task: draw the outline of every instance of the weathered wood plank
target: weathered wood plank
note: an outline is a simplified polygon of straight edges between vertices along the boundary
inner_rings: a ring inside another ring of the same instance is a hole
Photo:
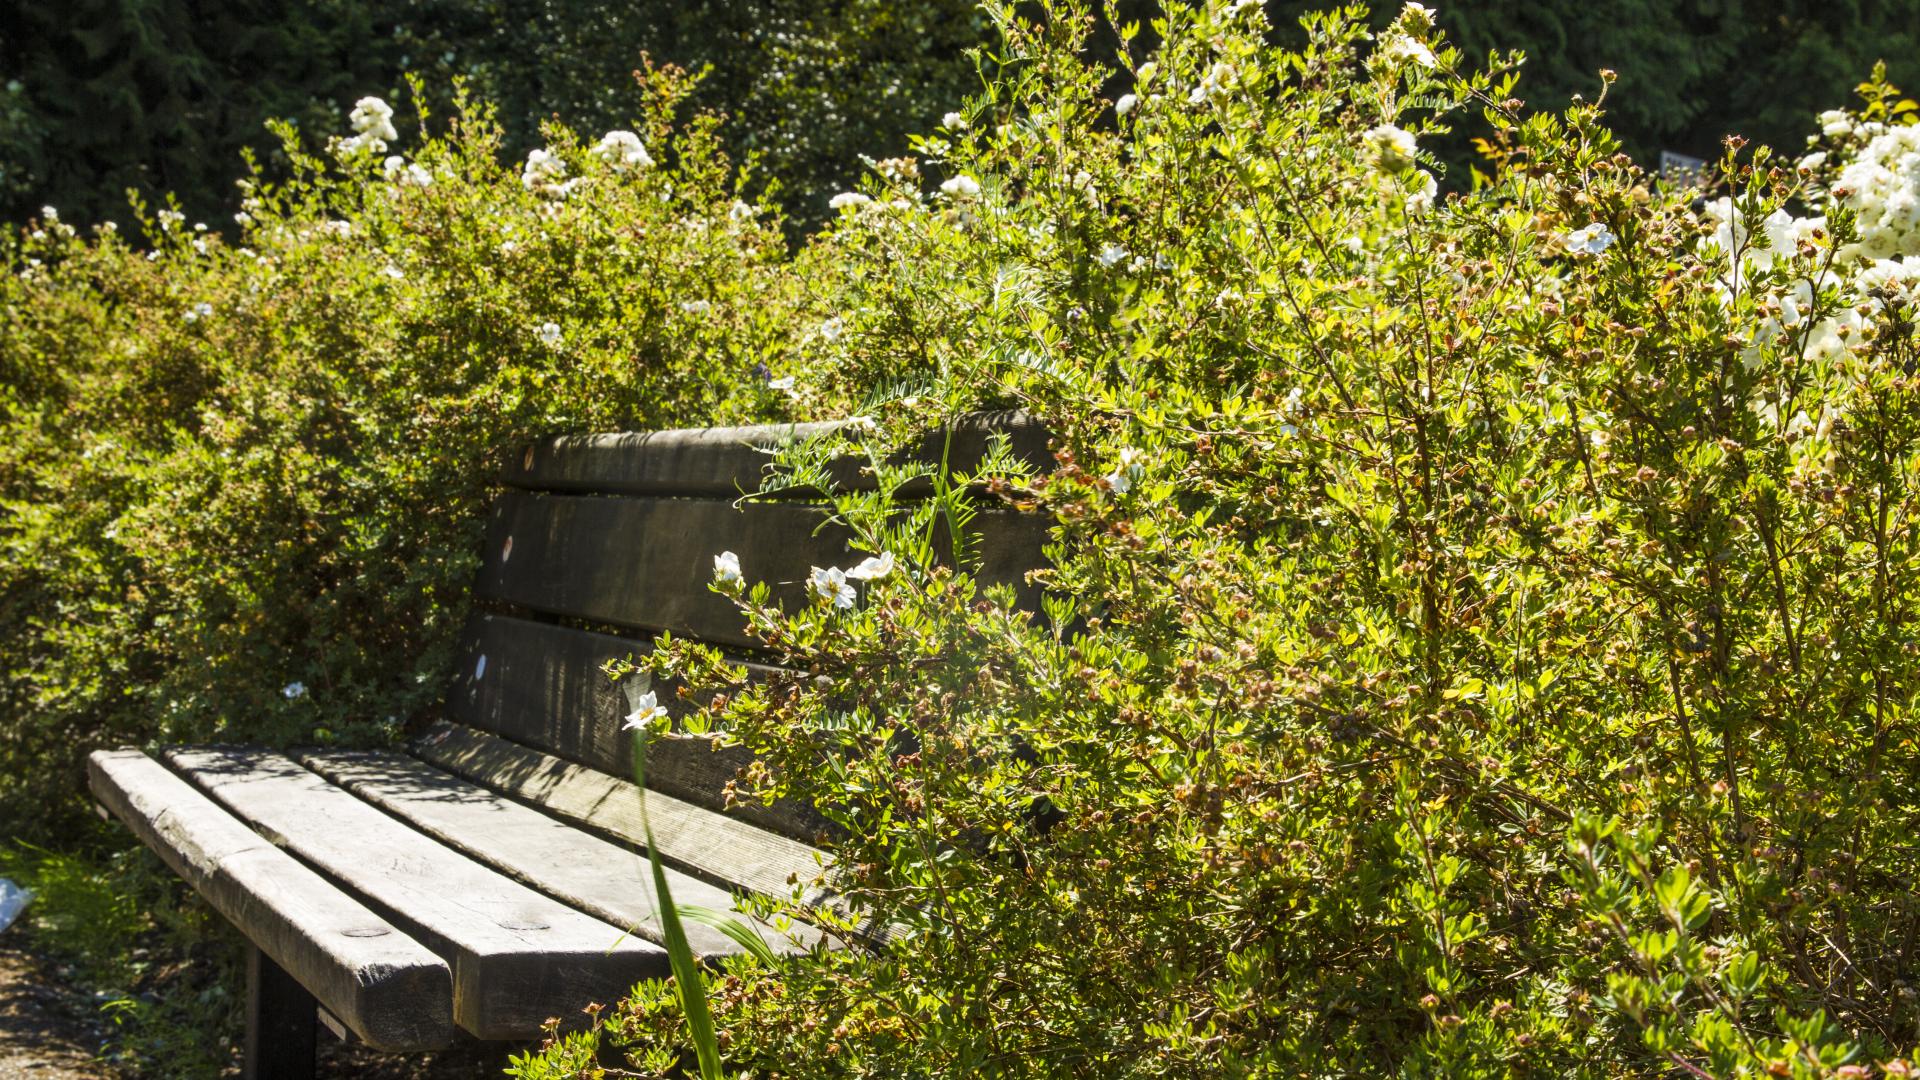
[[[454,1037],[452,976],[445,961],[278,848],[139,750],[94,752],[87,765],[93,795],[224,916],[370,1046],[389,1051],[427,1050],[447,1046]]]
[[[663,944],[664,939],[645,853],[637,850],[645,836],[638,822],[639,789],[634,789],[622,815],[618,804],[600,806],[604,812],[633,821],[629,848],[603,839],[562,820],[409,757],[385,752],[302,752],[297,759],[330,780],[437,839],[573,907]],[[670,842],[682,859],[725,875],[730,861],[738,857],[721,829],[688,823],[687,817],[714,815],[677,802],[661,815],[655,835],[664,850]],[[735,909],[731,881],[726,889],[669,868],[666,873],[674,902],[723,912]],[[686,922],[685,929],[691,949],[703,959],[734,955],[742,947],[722,932],[698,922]],[[803,949],[820,940],[818,931],[794,926],[792,936],[741,915],[776,952]],[[705,840],[698,849],[689,840]]]
[[[543,612],[649,631],[660,630],[730,646],[752,646],[742,614],[729,599],[711,591],[714,556],[727,549],[737,553],[748,581],[770,583],[776,602],[787,606],[805,603],[805,582],[813,566],[848,566],[858,561],[843,528],[828,525],[816,508],[800,503],[749,503],[737,507],[728,500],[561,496],[510,492],[499,498],[492,511],[475,592],[479,598]],[[977,516],[981,580],[1023,587],[1027,571],[1042,565],[1047,523],[1040,515],[985,511]]]
[[[632,777],[632,738],[623,729],[623,719],[630,708],[622,691],[600,670],[607,661],[645,652],[650,646],[644,642],[509,617],[476,615],[462,633],[459,665],[444,707],[450,718],[620,777]],[[653,740],[649,746],[647,777],[649,787],[687,801],[804,840],[813,839],[828,826],[812,809],[791,803],[726,807],[725,788],[753,758],[740,747],[715,751],[707,739]],[[676,717],[688,707],[670,682],[653,687],[660,702]]]
[[[664,950],[605,922],[562,905],[407,826],[279,753],[251,748],[205,747],[170,750],[167,760],[192,783],[291,852],[384,911],[389,918],[429,941],[452,961],[454,1020],[482,1040],[534,1038],[548,1017],[575,1018],[587,1003],[613,1001],[641,978],[664,976],[669,970]]]
[[[845,421],[561,437],[538,442],[511,460],[502,477],[507,485],[534,490],[581,493],[734,496],[759,490],[772,450],[788,442],[832,436]],[[1022,413],[1002,412],[969,417],[923,437],[900,458],[947,463],[951,471],[970,474],[976,471],[995,435],[1005,435],[1015,455],[1041,469],[1049,468],[1048,433]],[[874,478],[862,474],[859,462],[842,458],[834,472],[835,483],[848,490],[871,490]],[[909,487],[901,495],[925,494]]]
[[[463,726],[437,724],[415,746],[415,753],[432,764],[537,806],[559,818],[631,844],[644,843],[637,809],[641,790],[632,783],[593,768],[571,763]],[[816,848],[649,789],[645,795],[657,847],[664,859],[697,869],[706,876],[772,897],[788,897],[795,882],[819,893],[830,871],[827,857]]]

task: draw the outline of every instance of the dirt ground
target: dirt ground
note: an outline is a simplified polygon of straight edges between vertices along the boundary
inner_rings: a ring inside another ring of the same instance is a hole
[[[64,987],[47,967],[17,947],[17,942],[0,943],[0,1080],[107,1080],[113,1074],[93,1060],[105,1035],[105,1026],[88,999]]]
[[[21,948],[20,940],[0,939],[0,1080],[125,1080],[125,1076],[94,1060],[107,1034],[107,1026],[88,997],[62,982],[55,969]],[[342,1044],[321,1028],[318,1076],[329,1080],[459,1080],[500,1076],[511,1048],[471,1043],[439,1054],[401,1057],[376,1053]]]

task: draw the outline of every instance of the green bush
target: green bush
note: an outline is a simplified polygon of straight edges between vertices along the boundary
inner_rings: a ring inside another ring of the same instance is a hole
[[[1057,434],[1060,467],[1044,477],[998,462],[918,509],[877,494],[842,493],[833,507],[891,572],[844,584],[822,568],[810,607],[783,614],[757,585],[717,579],[794,674],[750,683],[711,651],[677,642],[639,663],[721,693],[678,722],[752,748],[757,792],[809,800],[845,829],[834,849],[850,899],[905,932],[885,946],[734,963],[706,981],[730,1074],[755,1077],[1616,1076],[1904,1075],[1920,1026],[1914,995],[1917,651],[1909,628],[1920,593],[1920,392],[1912,327],[1920,290],[1920,133],[1883,88],[1859,114],[1826,118],[1830,157],[1804,166],[1731,143],[1714,200],[1660,186],[1631,163],[1590,103],[1556,116],[1520,112],[1507,74],[1475,72],[1412,4],[1374,42],[1348,17],[1312,17],[1301,50],[1272,48],[1258,4],[1169,5],[1148,47],[1125,49],[1133,96],[1107,101],[1085,9],[1065,3],[998,8],[1002,75],[910,159],[881,164],[800,260],[827,316],[794,390],[808,414],[860,410],[883,492],[907,474],[883,463],[908,430],[977,406],[1024,406]],[[1037,617],[935,561],[933,537],[965,517],[971,488],[1054,517],[1050,599]],[[663,1077],[690,1058],[672,988],[650,983],[598,1025],[515,1067],[521,1077],[597,1075],[595,1061]],[[1437,199],[1422,146],[1466,120],[1488,124],[1498,174],[1471,194]],[[788,456],[794,480],[819,476],[816,446]]]
[[[152,252],[43,218],[8,243],[0,303],[0,793],[12,834],[46,828],[82,750],[108,742],[217,737],[373,742],[433,708],[462,611],[487,479],[503,450],[543,432],[863,414],[850,439],[886,482],[832,499],[873,563],[820,571],[810,607],[776,611],[755,578],[716,580],[793,672],[750,684],[711,650],[671,642],[641,663],[722,693],[675,722],[756,752],[742,795],[803,798],[837,822],[844,895],[902,932],[886,945],[732,962],[704,983],[728,1072],[756,1076],[1906,1075],[1920,1030],[1916,998],[1915,600],[1920,600],[1919,133],[1912,106],[1877,81],[1856,111],[1823,116],[1816,155],[1795,163],[1733,142],[1709,192],[1667,189],[1633,165],[1593,104],[1537,115],[1515,104],[1514,56],[1469,65],[1414,4],[1370,38],[1358,15],[1313,16],[1285,48],[1257,2],[1170,5],[1150,30],[1123,26],[1114,58],[1086,6],[1063,1],[989,9],[999,35],[983,91],[833,201],[834,223],[794,255],[678,70],[651,70],[639,130],[597,139],[549,126],[544,150],[509,168],[487,110],[461,106],[440,136],[407,139],[375,100],[317,157],[282,128],[287,177],[252,176],[231,242],[169,210],[142,215]],[[1022,406],[1056,433],[1059,467],[1044,474],[998,459],[916,506],[883,494],[924,467],[885,464],[909,434],[971,409]],[[520,1077],[672,1073],[692,1063],[676,988],[654,982],[513,1068]],[[970,518],[991,499],[1055,521],[1044,612],[1024,613],[966,572]],[[1430,148],[1460,125],[1485,125],[1487,182],[1442,197]],[[844,441],[787,454],[787,481],[810,481]]]
[[[483,111],[457,114],[448,137],[386,148],[379,105],[325,158],[301,155],[287,132],[290,176],[247,179],[243,223],[233,242],[167,208],[145,216],[147,252],[108,230],[91,242],[52,215],[5,240],[0,310],[8,327],[0,354],[0,817],[7,835],[45,835],[49,795],[76,787],[81,754],[110,742],[219,737],[351,741],[383,738],[438,699],[451,636],[463,618],[488,480],[508,447],[547,431],[666,426],[717,417],[783,416],[787,403],[755,368],[783,353],[796,300],[776,213],[740,200],[708,117],[671,136],[668,118],[692,86],[682,75],[658,71],[642,132],[659,165],[626,165],[555,127],[547,170],[501,166],[498,130]]]

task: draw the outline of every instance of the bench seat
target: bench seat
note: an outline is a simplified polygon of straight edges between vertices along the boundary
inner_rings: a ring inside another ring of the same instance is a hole
[[[321,1005],[371,1047],[392,1051],[416,1051],[446,1046],[453,1038],[452,978],[446,961],[244,824],[155,760],[136,750],[94,752],[89,761],[90,786],[98,799],[278,965],[294,974]]]
[[[448,1046],[455,1025],[477,1039],[535,1039],[548,1017],[575,1017],[584,1004],[617,1001],[639,980],[671,974],[643,853],[602,836],[638,833],[638,789],[607,791],[595,810],[603,828],[594,830],[404,754],[380,752],[277,752],[248,747],[172,748],[158,761],[136,751],[98,751],[91,759],[93,794],[256,944],[291,936],[297,947],[266,950],[357,1038],[378,1049],[409,1051]],[[726,837],[752,827],[685,804],[665,814],[657,835]],[[764,843],[787,861],[757,867],[756,884],[771,885],[777,873],[818,877],[826,860],[805,845],[770,835]],[[677,870],[668,871],[675,903],[726,912],[735,907],[734,891]],[[689,920],[684,926],[695,955],[712,962],[743,946],[709,926]],[[739,915],[777,952],[812,946],[821,936],[808,926],[770,927]],[[268,867],[236,880],[232,868],[252,870],[252,859]],[[339,910],[329,921],[316,918],[327,903]],[[321,935],[322,926],[344,926],[336,935]]]

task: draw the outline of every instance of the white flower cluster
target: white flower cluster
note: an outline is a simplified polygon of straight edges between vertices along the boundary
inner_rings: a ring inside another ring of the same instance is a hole
[[[634,169],[650,169],[656,164],[635,132],[624,130],[608,131],[589,152],[593,157],[606,162],[616,172],[624,172]]]
[[[433,183],[432,173],[418,163],[409,163],[400,155],[391,155],[383,163],[383,172],[387,179],[396,184],[425,188]]]
[[[389,141],[397,140],[397,133],[392,123],[393,110],[382,98],[370,96],[357,100],[348,120],[356,135],[340,141],[339,150],[346,154],[356,153],[364,149],[376,153],[384,153]]]
[[[1397,68],[1411,65],[1433,70],[1437,65],[1437,59],[1427,45],[1404,33],[1395,31],[1385,35],[1379,54],[1389,66]]]
[[[807,587],[816,597],[838,609],[844,610],[852,608],[856,601],[856,591],[851,583],[855,581],[875,581],[887,577],[893,570],[896,562],[892,553],[886,552],[876,557],[869,557],[850,569],[812,567]]]
[[[1920,127],[1902,126],[1882,130],[1871,137],[1852,162],[1841,170],[1833,190],[1838,203],[1856,211],[1860,242],[1842,256],[1857,254],[1878,260],[1903,255],[1920,255]]]
[[[940,191],[954,201],[966,201],[977,197],[981,194],[982,188],[978,181],[969,175],[959,174],[940,184]]]
[[[1782,209],[1777,209],[1761,222],[1761,230],[1755,234],[1747,227],[1730,198],[1724,197],[1707,203],[1704,214],[1716,226],[1713,236],[1705,242],[1706,248],[1731,256],[1738,251],[1740,257],[1737,263],[1730,264],[1729,279],[1722,284],[1737,291],[1752,274],[1769,270],[1781,259],[1791,257],[1802,240],[1820,234],[1826,225],[1824,217],[1796,218]]]
[[[527,190],[553,198],[565,199],[570,194],[579,181],[566,179],[567,171],[564,160],[547,148],[541,148],[530,152],[522,171],[521,182]]]

